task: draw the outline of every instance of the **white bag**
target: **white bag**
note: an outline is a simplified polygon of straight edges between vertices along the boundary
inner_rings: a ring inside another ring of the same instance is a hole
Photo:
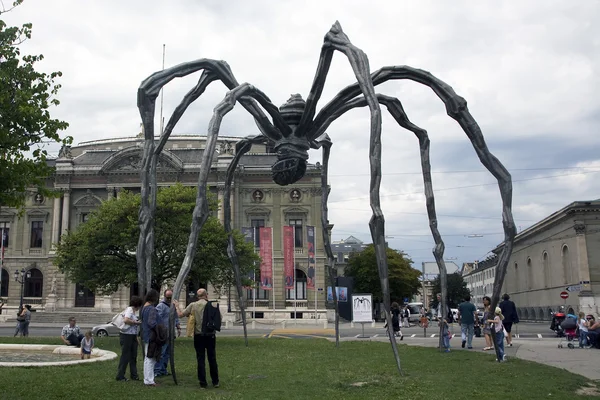
[[[122,330],[127,327],[126,326],[124,319],[124,312],[121,312],[114,316],[111,322],[114,325],[119,329]]]

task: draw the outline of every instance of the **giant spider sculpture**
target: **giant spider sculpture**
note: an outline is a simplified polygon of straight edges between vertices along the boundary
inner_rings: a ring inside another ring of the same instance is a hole
[[[381,157],[381,104],[385,106],[400,126],[414,133],[419,141],[421,162],[429,223],[435,243],[433,253],[440,271],[442,294],[442,309],[446,311],[446,268],[443,260],[444,244],[438,230],[429,159],[429,139],[426,131],[411,123],[398,99],[374,92],[374,87],[388,80],[407,79],[429,86],[446,105],[447,114],[459,123],[469,138],[481,162],[498,181],[501,196],[505,244],[499,259],[492,305],[497,303],[516,231],[511,212],[512,186],[510,175],[497,158],[490,153],[478,125],[467,109],[466,101],[455,93],[451,87],[428,72],[406,66],[385,67],[371,74],[367,55],[351,43],[337,21],[325,36],[314,80],[306,101],[299,95],[294,95],[278,109],[264,93],[248,83],[239,84],[226,62],[204,59],[188,62],[154,73],[141,83],[138,93],[138,106],[143,122],[145,138],[141,176],[142,186],[142,201],[139,214],[140,234],[137,251],[138,277],[141,288],[150,289],[154,243],[153,226],[157,192],[156,171],[158,157],[175,126],[189,105],[201,95],[210,83],[219,80],[231,90],[215,108],[209,127],[198,180],[197,199],[186,254],[173,289],[174,296],[177,300],[192,264],[199,233],[209,214],[206,195],[206,187],[222,119],[239,102],[253,117],[261,135],[244,138],[236,144],[235,155],[227,170],[224,200],[224,224],[226,231],[231,232],[230,189],[234,173],[243,154],[249,151],[253,144],[266,143],[274,146],[278,160],[272,167],[273,180],[280,185],[292,184],[302,178],[306,170],[309,150],[323,148],[321,221],[324,228],[328,222],[327,200],[328,196],[327,174],[331,143],[326,133],[328,126],[347,111],[357,107],[368,106],[370,113],[370,203],[373,213],[369,223],[372,239],[375,247],[389,337],[398,370],[402,373],[398,351],[392,330],[388,273],[385,243],[384,218],[380,205]],[[196,86],[188,92],[172,114],[156,145],[154,133],[155,104],[161,88],[174,78],[186,76],[201,69],[202,73]],[[345,88],[316,114],[316,110],[335,49],[344,53],[352,66],[357,82]],[[245,337],[247,346],[246,317],[238,259],[234,249],[234,238],[229,235],[228,254],[233,265]],[[334,287],[335,263],[327,231],[323,229],[323,241],[328,261],[330,285]],[[336,346],[339,346],[339,322],[337,296],[334,290]],[[171,367],[175,381],[174,357],[171,353]],[[169,329],[171,336],[171,351],[173,351],[173,329]],[[171,309],[171,326],[175,310]],[[264,108],[271,120],[263,113]]]

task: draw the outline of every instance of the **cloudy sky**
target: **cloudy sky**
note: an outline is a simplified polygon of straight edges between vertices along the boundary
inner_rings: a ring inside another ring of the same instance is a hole
[[[308,95],[325,33],[337,19],[352,42],[368,54],[372,71],[387,65],[408,65],[430,71],[467,100],[491,150],[512,174],[514,185],[514,216],[522,230],[571,202],[600,198],[600,70],[600,2],[596,1],[374,1],[334,1],[188,0],[168,1],[142,0],[68,1],[26,0],[23,5],[2,17],[10,25],[33,22],[33,39],[22,46],[25,53],[44,53],[45,59],[39,68],[48,71],[62,70],[60,104],[52,114],[69,122],[68,134],[77,142],[138,134],[140,121],[136,103],[136,89],[144,78],[161,68],[163,43],[166,47],[166,67],[200,58],[226,59],[239,82],[249,82],[264,91],[277,106],[285,102],[293,92]],[[479,162],[468,139],[454,120],[446,116],[443,103],[427,88],[413,82],[395,81],[378,86],[377,91],[400,99],[413,123],[429,131],[439,225],[447,246],[446,258],[458,263],[481,259],[502,240],[501,201],[494,179]],[[412,133],[401,130],[389,116],[384,114],[382,203],[391,247],[406,251],[417,264],[433,260],[420,171],[418,144]],[[333,235],[335,241],[353,235],[369,243],[368,163],[369,115],[365,108],[347,113],[327,130],[334,143],[331,160],[330,221],[335,224]],[[217,82],[190,108],[174,133],[204,134],[214,106],[223,98],[226,88]],[[355,80],[346,57],[336,52],[319,107]],[[225,117],[221,131],[223,135],[242,136],[257,133],[253,121],[240,106]],[[167,118],[183,96],[196,82],[198,75],[170,83],[164,91],[164,114]],[[313,152],[311,162],[320,161],[320,153]]]

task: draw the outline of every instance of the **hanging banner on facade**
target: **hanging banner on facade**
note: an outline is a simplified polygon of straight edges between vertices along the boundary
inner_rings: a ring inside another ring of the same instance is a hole
[[[307,226],[307,238],[308,254],[307,285],[307,289],[315,290],[316,263],[315,256],[315,226]]]
[[[286,289],[294,289],[294,228],[291,226],[283,226],[282,233],[283,231],[283,251],[284,273],[284,280]]]
[[[247,243],[252,243],[254,247],[255,242],[254,238],[254,234],[255,228],[253,227],[241,227],[241,232],[244,236],[246,244]],[[252,282],[254,282],[256,278],[255,273],[255,269],[253,268],[249,271],[247,275],[247,279]],[[245,289],[249,289],[252,287],[248,286],[244,286]]]
[[[272,269],[273,265],[272,256],[272,227],[260,227],[259,231],[260,245],[260,251],[261,263],[260,268],[261,288],[264,290],[272,290],[273,286],[273,273]]]

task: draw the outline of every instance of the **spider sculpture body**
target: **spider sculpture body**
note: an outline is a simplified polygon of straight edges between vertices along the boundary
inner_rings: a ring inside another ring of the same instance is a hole
[[[429,139],[426,131],[411,123],[398,99],[374,92],[375,86],[388,80],[407,79],[429,86],[446,105],[447,113],[460,124],[470,140],[482,164],[497,178],[501,195],[505,245],[499,259],[494,287],[493,305],[497,303],[516,231],[511,212],[512,187],[510,174],[489,151],[479,127],[467,109],[466,101],[455,93],[450,86],[425,71],[405,66],[392,66],[370,73],[369,62],[364,52],[352,45],[337,21],[325,36],[314,80],[306,101],[299,95],[294,95],[278,109],[264,93],[248,83],[239,84],[226,62],[204,59],[188,62],[154,73],[143,81],[138,91],[138,104],[144,127],[145,139],[141,177],[142,185],[142,201],[139,214],[140,234],[137,251],[138,277],[141,288],[150,289],[154,242],[153,223],[156,204],[156,168],[158,157],[175,126],[189,105],[199,97],[210,83],[219,80],[231,90],[215,108],[209,127],[198,180],[198,192],[186,254],[173,289],[174,297],[178,297],[191,267],[199,233],[209,214],[206,196],[206,186],[222,119],[239,102],[254,118],[260,134],[242,139],[236,145],[235,154],[227,170],[224,200],[224,223],[226,231],[231,232],[230,191],[234,173],[243,154],[249,151],[253,144],[268,143],[274,146],[278,160],[272,167],[273,180],[280,185],[292,184],[302,178],[306,170],[309,149],[323,149],[323,161],[321,170],[322,194],[321,214],[322,227],[328,224],[327,200],[328,188],[327,178],[331,141],[325,132],[330,124],[350,109],[368,106],[370,113],[370,202],[373,214],[369,223],[372,239],[375,247],[389,337],[398,369],[402,373],[398,351],[392,330],[388,270],[385,247],[384,217],[380,205],[379,193],[381,177],[381,113],[380,104],[385,106],[400,126],[414,133],[419,142],[427,210],[432,234],[435,242],[433,253],[440,270],[442,293],[442,307],[446,310],[446,270],[443,260],[444,245],[437,224],[429,158]],[[196,86],[186,94],[173,113],[157,143],[154,134],[155,103],[161,88],[174,78],[186,76],[201,69],[202,73]],[[316,106],[322,92],[333,54],[336,50],[346,54],[358,82],[345,88],[316,114]],[[246,322],[239,264],[234,248],[233,236],[229,235],[228,254],[232,262],[247,346]],[[323,242],[328,261],[330,285],[334,287],[335,263],[327,231],[323,229]],[[337,297],[334,290],[336,345],[339,345],[339,322]],[[173,353],[171,354],[171,369],[175,373]],[[171,313],[171,326],[175,315],[173,309]]]

